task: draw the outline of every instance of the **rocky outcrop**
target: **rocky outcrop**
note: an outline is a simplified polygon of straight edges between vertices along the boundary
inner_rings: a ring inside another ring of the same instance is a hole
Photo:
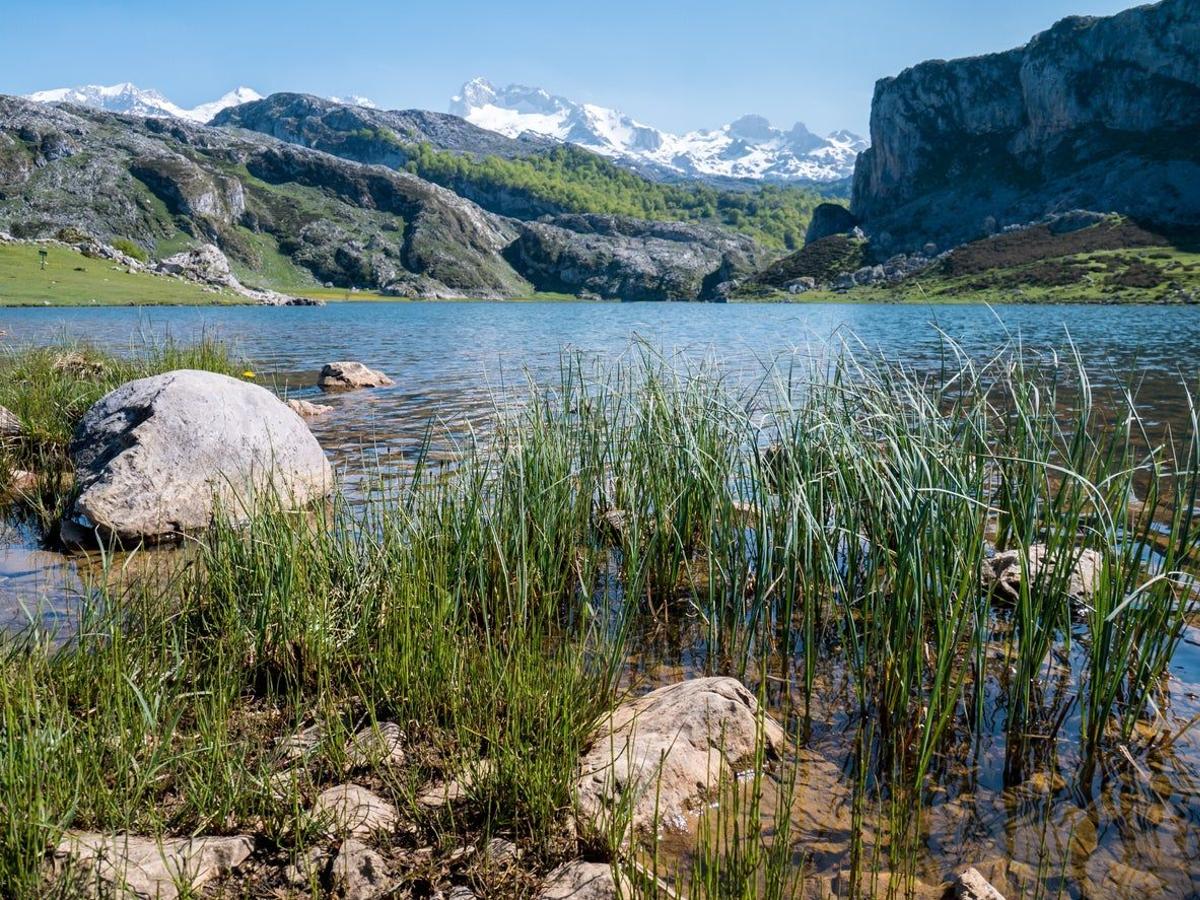
[[[222,251],[214,245],[204,244],[199,247],[184,251],[154,263],[149,269],[153,272],[175,276],[231,292],[265,305],[276,306],[299,306],[324,305],[323,301],[294,297],[273,291],[249,288],[243,285],[232,272],[228,260]]]
[[[150,250],[166,235],[177,234],[216,247],[250,271],[263,267],[263,246],[278,251],[302,278],[306,270],[320,283],[379,290],[408,276],[423,276],[422,284],[433,294],[493,298],[529,294],[530,286],[503,258],[502,251],[517,235],[511,224],[465,199],[408,173],[354,163],[248,131],[213,128],[168,120],[128,118],[81,108],[51,107],[0,95],[0,229],[22,239],[52,237],[66,227],[106,243],[124,237]],[[69,158],[42,148],[69,145],[74,149]]]
[[[684,833],[707,799],[744,763],[753,758],[760,742],[769,753],[781,750],[785,736],[779,725],[759,711],[755,698],[740,682],[728,677],[695,679],[664,687],[621,705],[598,727],[581,761],[577,798],[581,822],[604,833],[617,814],[630,813],[630,828],[640,832],[652,831],[656,827]]]
[[[1200,1],[1165,0],[1104,18],[1069,17],[1016,50],[967,59],[924,62],[876,85],[871,114],[871,146],[857,160],[851,210],[863,222],[878,254],[917,248],[932,240],[942,249],[1060,210],[1078,208],[1120,212],[1161,227],[1200,226]]]
[[[218,513],[234,521],[246,519],[251,502],[265,494],[285,505],[302,506],[332,491],[333,471],[309,429],[275,395],[261,387],[208,371],[179,370],[126,383],[100,400],[84,415],[72,438],[70,449],[79,492],[63,524],[62,536],[70,544],[97,538],[128,544],[166,539],[207,528]]]
[[[846,207],[839,204],[829,203],[821,203],[814,210],[805,238],[805,245],[833,235],[848,234],[858,225],[858,220]]]
[[[232,872],[245,861],[253,849],[253,840],[247,836],[180,838],[156,838],[119,834],[110,835],[84,832],[68,832],[54,850],[53,861],[62,883],[82,889],[82,895],[122,898],[126,900],[174,900],[184,888],[188,896],[208,882]]]
[[[766,260],[752,240],[714,228],[678,223],[654,223],[616,216],[578,214],[520,224],[518,238],[506,251],[506,258],[540,290],[591,294],[623,300],[722,300],[722,287],[737,277],[754,271]]]

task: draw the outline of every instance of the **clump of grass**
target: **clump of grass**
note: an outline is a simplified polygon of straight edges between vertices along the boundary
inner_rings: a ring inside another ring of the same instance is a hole
[[[140,262],[144,263],[149,259],[149,255],[144,247],[132,240],[125,238],[114,238],[111,243],[111,247]]]

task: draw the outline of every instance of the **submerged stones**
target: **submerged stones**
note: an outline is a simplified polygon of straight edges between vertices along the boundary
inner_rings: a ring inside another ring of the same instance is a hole
[[[981,578],[985,589],[1009,603],[1019,600],[1024,568],[1032,582],[1052,580],[1060,583],[1072,601],[1079,604],[1088,604],[1098,588],[1104,561],[1101,553],[1089,548],[1070,552],[1069,561],[1072,568],[1067,576],[1059,579],[1054,569],[1064,561],[1061,554],[1053,554],[1045,544],[1033,544],[1027,550],[1013,549],[997,553],[982,563]]]
[[[984,878],[982,874],[975,868],[969,868],[958,876],[955,886],[955,897],[961,900],[1005,900],[1004,896]]]
[[[62,525],[62,537],[66,543],[83,543],[93,536],[125,543],[162,540],[207,528],[220,513],[234,521],[244,521],[254,500],[266,497],[292,509],[327,495],[333,487],[333,473],[322,449],[303,422],[267,389],[212,372],[179,370],[126,383],[94,404],[77,427],[70,446],[80,491]]]
[[[369,368],[365,364],[355,361],[339,361],[326,364],[320,373],[318,384],[321,389],[327,391],[341,391],[365,388],[390,386],[394,384],[393,380],[383,373]]]
[[[247,836],[162,839],[121,834],[108,835],[88,832],[68,832],[54,850],[53,861],[56,869],[68,883],[83,889],[88,895],[146,900],[174,900],[185,889],[187,894],[216,878],[229,874],[246,860],[253,848],[252,839]]]
[[[578,808],[583,819],[603,832],[616,816],[627,810],[633,830],[646,832],[658,825],[676,831],[686,831],[687,823],[722,779],[733,775],[740,764],[752,759],[760,742],[770,751],[781,750],[785,736],[779,725],[759,711],[755,697],[737,680],[725,677],[697,678],[662,688],[619,706],[598,728],[582,758],[578,788]]]

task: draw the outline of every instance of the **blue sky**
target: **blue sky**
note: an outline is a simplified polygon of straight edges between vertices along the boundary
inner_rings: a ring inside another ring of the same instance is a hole
[[[650,124],[675,131],[718,125],[744,113],[758,113],[785,127],[800,119],[820,133],[844,126],[865,133],[873,81],[926,58],[968,55],[1013,47],[1067,14],[1109,14],[1132,4],[1118,0],[936,0],[786,3],[775,0],[643,0],[466,2],[458,0],[260,4],[249,2],[102,2],[3,0],[0,40],[0,92],[19,93],[74,84],[127,81],[158,89],[185,107],[212,99],[240,83],[264,92],[290,90],[329,95],[361,93],[388,107],[445,110],[450,96],[469,78],[480,74],[497,83],[523,82],[585,101],[616,107]]]

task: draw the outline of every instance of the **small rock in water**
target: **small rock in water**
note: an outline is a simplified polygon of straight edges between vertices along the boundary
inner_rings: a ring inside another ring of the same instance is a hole
[[[341,846],[331,868],[331,880],[334,888],[347,900],[371,900],[382,895],[388,888],[388,875],[386,862],[381,855],[357,839],[349,838]]]
[[[1005,900],[1002,894],[987,881],[979,871],[974,868],[969,868],[959,875],[955,887],[955,896],[961,900]]]
[[[1013,603],[1019,598],[1022,575],[1022,550],[1012,549],[998,553],[983,561],[981,575],[984,588]],[[1086,548],[1073,555],[1074,564],[1066,583],[1068,594],[1073,601],[1084,604],[1089,603],[1098,587],[1104,559],[1095,549]],[[1045,544],[1032,544],[1025,553],[1026,565],[1030,579],[1035,580],[1053,577],[1056,560],[1049,558],[1050,552]]]
[[[364,388],[390,386],[394,384],[393,380],[381,372],[369,368],[359,361],[339,361],[326,364],[319,375],[318,385],[324,390],[329,391],[348,390]]]
[[[312,402],[300,399],[290,399],[286,401],[287,406],[300,416],[306,419],[321,417],[333,411],[333,407],[328,405],[312,403]]]
[[[560,866],[549,874],[537,896],[537,900],[615,900],[619,897],[631,896],[631,886],[622,874],[619,888],[611,865],[607,863],[596,863],[577,860]]]
[[[216,878],[228,874],[244,862],[254,847],[249,836],[163,839],[119,834],[109,835],[85,832],[68,832],[54,850],[55,868],[67,878],[83,877],[94,887],[103,887],[103,896],[172,900],[179,896],[181,884],[190,892]]]
[[[313,814],[325,822],[330,833],[355,837],[365,837],[375,833],[383,833],[393,830],[398,820],[397,811],[393,805],[369,790],[359,785],[350,783],[326,789],[317,797],[312,810]]]
[[[16,495],[32,496],[38,491],[40,480],[35,473],[20,469],[12,469],[9,474],[9,490]]]

